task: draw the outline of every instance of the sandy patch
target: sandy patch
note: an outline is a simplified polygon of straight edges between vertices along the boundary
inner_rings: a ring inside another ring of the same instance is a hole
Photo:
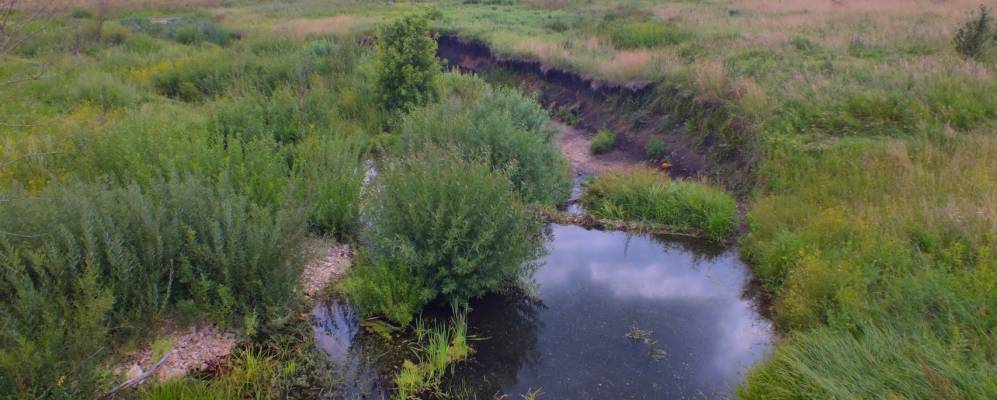
[[[318,242],[311,245],[312,254],[316,255],[315,259],[306,266],[301,278],[301,284],[306,297],[313,298],[322,294],[329,285],[339,280],[345,273],[351,264],[353,253],[351,247],[347,244],[334,244],[329,246],[327,242]]]
[[[225,362],[236,346],[235,336],[222,330],[214,325],[203,325],[169,332],[161,336],[168,338],[173,346],[166,359],[159,367],[154,376],[163,381],[173,378],[180,377],[192,372],[203,371]],[[160,360],[152,360],[152,349],[148,347],[128,357],[126,362],[119,365],[115,370],[120,375],[125,375],[126,379],[134,379],[155,366]]]

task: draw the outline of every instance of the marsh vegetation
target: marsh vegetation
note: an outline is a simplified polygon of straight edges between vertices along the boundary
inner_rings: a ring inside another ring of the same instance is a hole
[[[712,0],[699,2],[590,0],[442,1],[435,2],[63,0],[48,2],[0,0],[0,395],[5,398],[97,398],[121,381],[112,367],[130,352],[160,342],[163,327],[209,323],[238,336],[240,345],[226,367],[121,393],[124,397],[175,398],[319,396],[334,383],[299,316],[309,308],[300,284],[309,236],[355,245],[355,266],[329,293],[351,303],[360,318],[410,338],[420,351],[388,368],[399,397],[439,395],[464,374],[502,348],[465,338],[475,329],[475,307],[435,329],[420,314],[441,304],[486,306],[492,295],[537,291],[531,284],[550,238],[540,216],[564,204],[572,190],[571,170],[560,151],[551,116],[586,135],[588,155],[637,154],[631,164],[693,158],[698,167],[667,174],[642,167],[599,174],[587,183],[580,202],[593,217],[658,223],[680,233],[738,245],[782,338],[771,355],[752,369],[736,389],[741,398],[997,398],[995,342],[997,287],[997,35],[991,7],[976,0],[806,1]],[[522,80],[515,68],[475,76],[442,69],[433,38],[441,31],[488,47],[500,65],[534,65],[551,81],[585,78],[589,88],[570,87],[591,102],[536,92],[536,77]],[[529,384],[500,387],[528,396],[565,394],[539,376]],[[618,323],[613,338],[635,322],[663,344],[678,332],[632,320]],[[598,122],[591,105],[602,102],[620,117]],[[740,373],[721,372],[736,382]]]

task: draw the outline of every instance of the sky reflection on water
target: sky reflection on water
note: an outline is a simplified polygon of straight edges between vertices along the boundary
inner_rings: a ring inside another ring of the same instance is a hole
[[[750,275],[735,252],[614,232],[590,231],[579,227],[553,225],[548,257],[534,276],[539,286],[542,304],[493,295],[474,303],[470,319],[473,333],[487,339],[474,343],[478,351],[473,362],[460,373],[481,399],[500,391],[516,397],[530,389],[542,388],[546,399],[641,399],[714,398],[728,396],[747,368],[765,356],[771,348],[772,329],[769,322],[758,315],[751,300],[743,294]],[[652,331],[653,346],[635,342],[625,336],[631,326]],[[651,358],[652,350],[665,355],[660,359]]]

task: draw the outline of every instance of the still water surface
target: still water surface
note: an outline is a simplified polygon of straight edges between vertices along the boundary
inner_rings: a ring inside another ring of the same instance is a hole
[[[544,399],[671,399],[728,397],[749,366],[765,357],[772,347],[772,325],[757,313],[754,302],[745,294],[750,274],[733,249],[722,249],[695,243],[584,229],[576,226],[550,225],[551,237],[543,264],[535,273],[539,301],[519,296],[489,296],[473,302],[469,320],[475,353],[470,361],[457,370],[457,378],[479,399],[492,399],[497,392],[516,398],[532,389],[542,389]],[[348,354],[358,331],[355,318],[345,306],[317,308],[315,327],[319,345],[345,368],[352,386],[375,386],[362,357]]]

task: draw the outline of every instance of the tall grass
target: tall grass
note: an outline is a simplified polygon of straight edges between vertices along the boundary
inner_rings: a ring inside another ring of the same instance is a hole
[[[190,178],[159,182],[143,188],[135,185],[120,188],[101,184],[68,184],[55,186],[31,198],[15,191],[1,210],[4,278],[0,283],[0,293],[10,301],[0,315],[6,328],[0,338],[4,345],[0,355],[0,393],[39,393],[55,390],[68,395],[85,396],[101,373],[96,364],[107,356],[111,328],[118,334],[142,332],[142,324],[173,313],[206,316],[228,325],[242,320],[244,315],[258,315],[265,324],[281,320],[294,301],[301,264],[300,249],[304,213],[292,209],[276,212],[257,205],[235,192],[224,180],[216,185],[200,179]],[[55,387],[61,375],[70,383]]]
[[[250,350],[244,350],[233,357],[231,370],[227,371],[217,379],[209,380],[200,380],[192,378],[182,378],[170,380],[144,388],[140,391],[138,398],[145,400],[219,399],[251,398],[256,399],[280,399],[285,394],[280,390],[287,380],[293,378],[298,368],[293,359],[286,362],[261,352]]]
[[[403,400],[420,398],[427,393],[445,397],[447,393],[441,386],[444,377],[453,370],[454,365],[467,359],[474,350],[468,345],[467,330],[467,307],[454,305],[451,319],[449,324],[426,327],[420,319],[415,329],[415,341],[413,349],[417,362],[406,360],[394,378],[396,392],[393,398]]]
[[[0,312],[0,397],[94,398],[111,385],[108,368],[122,341],[139,340],[165,319],[181,324],[207,319],[236,331],[244,321],[254,321],[251,331],[269,331],[287,322],[287,316],[297,304],[302,244],[306,228],[348,239],[359,227],[360,186],[365,172],[366,139],[359,134],[368,126],[380,126],[378,115],[336,98],[335,93],[364,93],[364,83],[357,70],[359,52],[351,44],[328,46],[249,38],[220,47],[186,45],[132,32],[121,42],[93,42],[86,55],[65,55],[55,43],[37,42],[41,51],[24,53],[30,59],[0,60],[0,70],[32,74],[37,63],[46,67],[45,77],[17,84],[17,90],[0,90],[2,123],[24,123],[23,127],[0,126],[0,297],[8,300]],[[57,37],[74,26],[52,20],[51,36]]]
[[[735,232],[736,205],[733,197],[723,191],[699,182],[689,181],[672,181],[667,174],[649,169],[636,168],[629,170],[608,172],[597,177],[586,185],[586,190],[581,199],[587,210],[594,215],[603,218],[621,220],[639,220],[664,224],[677,231],[699,232],[713,240],[724,240]]]
[[[352,239],[358,232],[360,223],[361,190],[367,173],[366,157],[368,145],[364,138],[342,138],[318,136],[310,136],[303,141],[297,149],[295,174],[302,182],[302,192],[308,197],[304,200],[310,207],[309,225],[316,231],[328,234],[333,234],[342,240]]]

